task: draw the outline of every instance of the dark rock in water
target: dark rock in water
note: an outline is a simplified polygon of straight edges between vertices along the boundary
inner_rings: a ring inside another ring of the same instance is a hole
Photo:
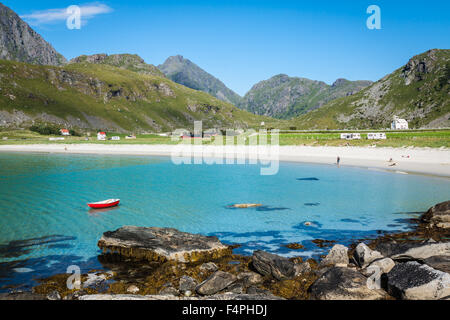
[[[450,256],[434,256],[424,260],[424,263],[433,268],[437,270],[439,270],[443,272],[450,273]]]
[[[113,253],[118,254],[123,257],[139,260],[155,261],[159,262],[174,261],[186,263],[199,262],[217,259],[226,256],[231,255],[232,251],[229,247],[224,245],[215,237],[209,237],[181,232],[175,229],[147,228],[127,226],[119,229],[113,232],[105,232],[97,245],[106,253]]]
[[[450,200],[436,205],[428,210],[421,218],[421,222],[428,224],[432,227],[445,228],[445,229],[450,228]]]
[[[380,300],[385,299],[389,296],[382,290],[373,290],[368,287],[367,282],[367,278],[356,270],[348,268],[333,267],[326,272],[311,286],[309,290],[311,298],[315,300]]]
[[[313,177],[311,178],[299,178],[296,180],[301,181],[319,181],[320,179]]]
[[[195,291],[196,288],[198,284],[196,280],[192,278],[187,276],[183,276],[180,280],[179,289],[180,292],[184,293],[188,291],[192,291],[191,292]]]
[[[256,251],[253,255],[252,263],[254,268],[261,274],[264,276],[271,276],[278,280],[291,279],[295,277],[295,264],[288,259],[277,255],[261,251]]]
[[[217,293],[227,288],[237,280],[237,277],[231,274],[221,271],[217,271],[210,277],[199,285],[196,289],[197,293],[201,295],[212,295]]]
[[[320,203],[305,203],[304,205],[306,206],[313,207],[320,206]]]
[[[10,300],[23,301],[42,300],[47,300],[46,296],[43,295],[26,292],[23,292],[19,293],[10,293],[0,294],[0,301],[3,300]]]
[[[416,262],[409,262],[398,264],[385,276],[385,285],[388,292],[393,296],[400,299],[411,300],[438,300],[450,296],[450,275],[441,271],[436,270],[426,265],[422,265]]]

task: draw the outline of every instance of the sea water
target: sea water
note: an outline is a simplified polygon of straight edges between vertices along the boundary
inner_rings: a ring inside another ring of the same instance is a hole
[[[100,267],[97,257],[100,253],[97,243],[103,233],[128,225],[148,227],[169,227],[192,233],[217,236],[223,243],[240,245],[235,253],[251,255],[254,250],[264,250],[285,256],[316,257],[324,251],[312,243],[314,239],[332,240],[345,245],[359,239],[372,239],[385,232],[404,231],[412,226],[406,222],[412,218],[416,218],[434,204],[447,200],[450,193],[450,179],[408,175],[358,168],[292,163],[281,163],[279,174],[272,176],[260,176],[260,167],[253,165],[174,165],[169,157],[39,154],[0,154],[0,288],[16,284],[31,284],[33,279],[65,272],[68,266],[78,265],[85,271]],[[102,211],[91,211],[86,204],[111,198],[122,199],[120,207]],[[261,203],[264,207],[248,209],[230,209],[230,205],[239,203]],[[295,242],[305,246],[304,250],[290,250],[284,246]]]

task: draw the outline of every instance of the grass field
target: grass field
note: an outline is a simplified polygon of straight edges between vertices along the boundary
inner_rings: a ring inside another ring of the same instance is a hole
[[[387,133],[387,140],[367,140],[367,133],[361,134],[362,139],[349,141],[339,139],[341,134],[337,132],[329,133],[320,132],[288,133],[280,133],[279,138],[279,145],[284,146],[359,146],[395,147],[399,148],[404,147],[409,147],[450,148],[450,130],[440,130],[436,131],[411,131]],[[0,131],[0,145],[35,144],[83,144],[87,143],[102,144],[145,144],[149,145],[166,144],[178,144],[169,137],[164,137],[154,134],[142,135],[138,135],[136,140],[125,140],[125,134],[120,134],[108,133],[108,137],[115,136],[121,137],[121,141],[97,141],[95,134],[86,141],[86,137],[66,137],[64,141],[49,141],[49,138],[57,136],[47,136],[26,130],[19,130],[15,131]],[[234,137],[234,143],[245,141],[245,144],[249,144],[249,135],[245,134],[239,137]],[[210,144],[215,140],[204,139],[202,144]],[[194,139],[186,139],[182,143],[192,143]],[[269,142],[271,137],[267,136]],[[257,140],[261,139],[260,135]]]

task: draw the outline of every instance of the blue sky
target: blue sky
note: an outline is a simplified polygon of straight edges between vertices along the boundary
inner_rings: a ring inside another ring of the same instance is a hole
[[[405,64],[410,57],[433,48],[450,49],[450,1],[444,0],[417,1],[413,0],[375,0],[305,1],[233,0],[229,1],[201,0],[117,1],[81,2],[54,0],[29,1],[21,0],[1,1],[22,16],[60,52],[69,59],[82,54],[107,53],[136,53],[152,64],[159,65],[172,55],[181,54],[223,81],[230,88],[243,95],[256,83],[281,73],[323,81],[330,83],[341,77],[353,80],[377,80]],[[51,9],[62,9],[71,5],[76,5],[91,9],[80,30],[69,30],[64,20],[55,18],[55,11],[51,11],[47,21],[32,19],[36,12],[43,11],[45,17]],[[382,30],[369,30],[366,25],[368,5],[376,4],[381,8]]]

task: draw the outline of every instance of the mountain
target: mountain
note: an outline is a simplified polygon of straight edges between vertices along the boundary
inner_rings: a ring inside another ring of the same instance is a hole
[[[90,63],[86,61],[78,63],[71,63],[63,67],[41,66],[4,60],[0,60],[0,127],[25,128],[35,123],[47,123],[58,124],[64,127],[95,130],[99,129],[117,132],[165,132],[180,128],[192,129],[195,120],[203,120],[204,128],[245,128],[258,125],[263,121],[271,121],[241,110],[228,103],[219,100],[203,92],[194,90],[173,82],[164,77],[140,73],[107,64]]]
[[[365,89],[351,96],[332,101],[321,108],[300,117],[292,121],[292,125],[302,129],[389,128],[394,116],[398,116],[409,121],[412,128],[427,128],[450,127],[450,50],[433,49],[410,59],[407,64]]]
[[[112,55],[102,54],[96,54],[89,56],[85,55],[72,59],[69,63],[82,63],[84,62],[96,64],[103,64],[113,66],[132,71],[142,74],[158,76],[159,77],[166,77],[156,66],[150,64],[146,64],[142,58],[137,55],[127,54],[116,54]]]
[[[315,109],[319,108],[328,102],[335,99],[353,94],[370,85],[371,81],[350,81],[343,79],[338,79],[332,86],[320,81],[316,81],[304,78],[290,77],[284,74],[280,74],[257,84],[246,94],[239,105],[240,108],[251,112],[255,114],[269,116],[282,119],[288,119],[308,112]]]
[[[7,7],[0,3],[0,59],[17,61],[43,65],[52,65],[56,66],[66,63],[66,59],[60,54],[13,11]]]
[[[226,87],[224,83],[205,71],[189,60],[179,55],[168,58],[164,63],[158,67],[168,78],[175,82],[196,90],[202,91],[210,94],[223,101],[230,103],[234,105],[238,105],[241,99],[241,97],[230,89]]]

